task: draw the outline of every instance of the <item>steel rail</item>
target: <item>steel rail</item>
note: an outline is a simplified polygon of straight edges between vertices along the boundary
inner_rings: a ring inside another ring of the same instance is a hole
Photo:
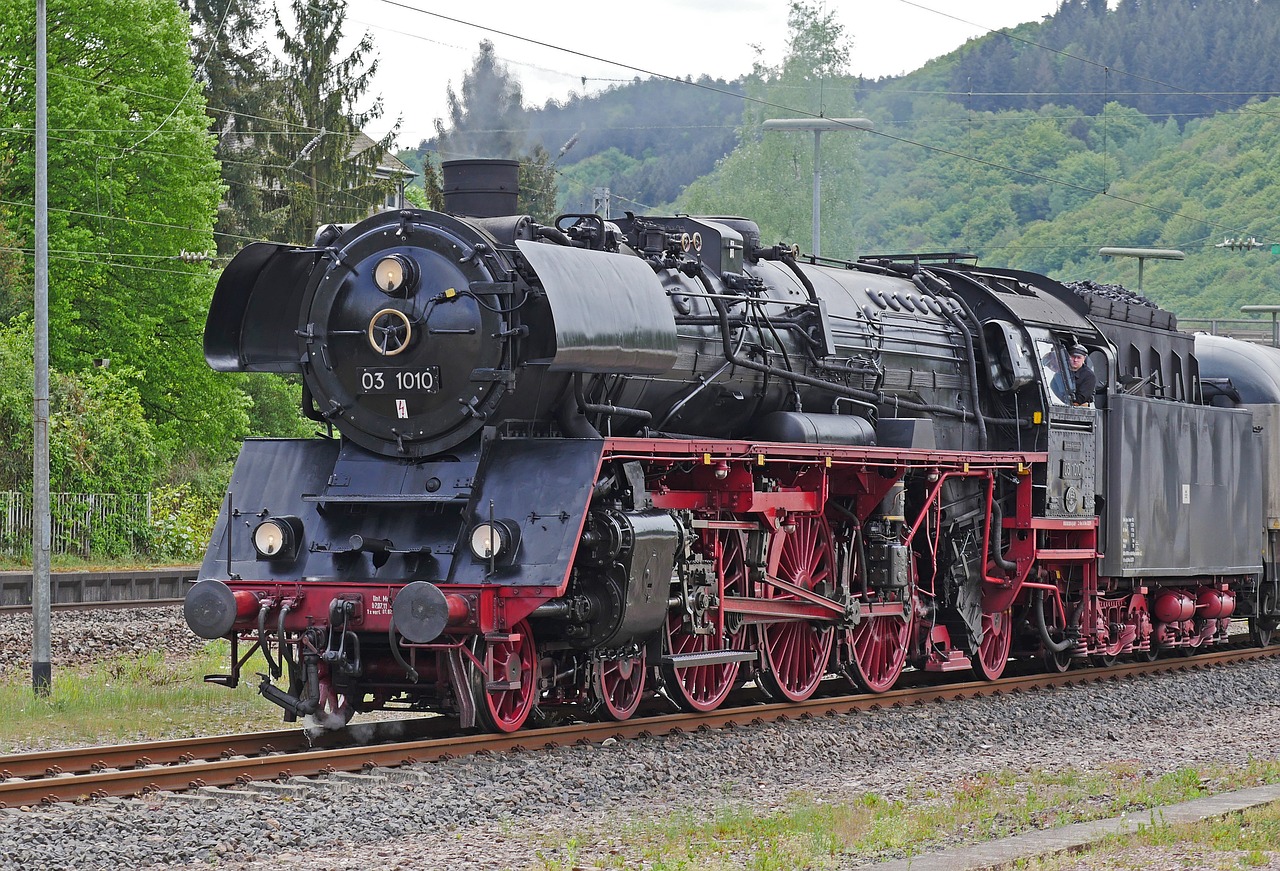
[[[50,607],[55,611],[110,610],[138,609],[168,607],[175,607],[183,604],[183,598],[159,598],[151,599],[87,601],[69,602],[53,602]],[[0,604],[0,614],[13,613],[29,613],[32,609],[31,604]]]
[[[859,711],[908,706],[1111,681],[1142,675],[1196,671],[1212,667],[1280,656],[1280,646],[1215,651],[1199,656],[1164,659],[1058,673],[1041,673],[1008,677],[994,682],[966,681],[904,688],[876,695],[833,696],[792,703],[755,704],[701,713],[666,714],[617,722],[596,722],[527,730],[509,734],[476,734],[430,737],[384,744],[281,751],[303,733],[292,730],[69,751],[51,751],[0,758],[0,772],[33,771],[36,761],[45,765],[34,779],[0,781],[0,808],[113,796],[133,796],[168,790],[179,791],[207,786],[233,786],[258,781],[320,775],[342,771],[355,772],[442,760],[483,752],[524,751],[631,738],[831,716]],[[84,758],[97,756],[105,769],[63,775],[56,760],[75,753]],[[163,753],[177,753],[174,765],[154,764]],[[196,754],[211,752],[226,758],[195,760]],[[112,770],[106,760],[134,767]]]

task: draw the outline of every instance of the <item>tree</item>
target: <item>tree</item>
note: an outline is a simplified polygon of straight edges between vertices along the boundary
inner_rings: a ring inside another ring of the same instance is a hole
[[[536,221],[549,222],[555,216],[557,197],[556,170],[550,154],[540,145],[536,145],[528,156],[521,161],[519,177],[519,194],[517,210],[521,213],[531,215]]]
[[[274,15],[277,36],[284,48],[283,90],[279,109],[284,128],[272,137],[272,157],[267,175],[278,205],[285,211],[284,236],[292,241],[309,243],[319,225],[360,220],[385,198],[391,183],[374,175],[395,137],[394,129],[376,143],[363,134],[362,129],[383,115],[380,97],[367,111],[356,108],[369,89],[378,66],[376,58],[365,62],[373,49],[372,35],[366,33],[344,58],[339,51],[346,15],[346,0],[289,0],[295,28],[287,28],[277,8]]]
[[[484,39],[480,44],[470,70],[464,74],[460,93],[456,93],[450,83],[447,92],[449,118],[447,127],[443,119],[435,119],[438,151],[446,159],[477,157],[507,159],[520,157],[526,124],[522,110],[522,88],[505,65],[497,61],[493,42]]]
[[[49,9],[49,127],[53,132],[49,147],[50,351],[52,366],[66,374],[91,371],[95,360],[109,359],[112,371],[140,373],[134,385],[164,457],[188,450],[219,452],[246,427],[240,397],[231,385],[214,377],[201,357],[201,332],[213,281],[206,264],[186,264],[177,259],[181,251],[210,251],[219,183],[202,95],[195,89],[188,51],[189,25],[176,0],[63,0]],[[32,203],[34,169],[30,136],[34,115],[34,8],[27,0],[0,0],[0,128],[7,132],[0,140],[10,164],[0,200]],[[11,229],[23,248],[33,247],[32,211],[15,207]],[[19,296],[12,287],[4,289],[11,312]]]
[[[264,201],[264,158],[268,154],[261,137],[279,126],[268,120],[280,98],[280,77],[276,63],[261,38],[262,0],[179,0],[190,17],[192,29],[190,50],[198,81],[202,85],[215,142],[215,158],[219,161],[225,190],[217,214],[215,236],[219,254],[230,255],[248,240],[272,238],[280,234],[283,216],[279,210],[271,211]]]
[[[748,215],[760,224],[763,242],[805,242],[812,239],[811,199],[803,193],[811,189],[813,174],[813,134],[809,132],[763,133],[761,125],[764,119],[782,114],[775,107],[781,104],[809,114],[842,117],[853,113],[853,81],[846,73],[849,49],[842,25],[836,20],[834,11],[823,12],[799,0],[790,4],[788,53],[780,65],[770,67],[758,60],[746,87],[750,100],[743,114],[739,148],[719,163],[713,173],[690,184],[677,201],[678,210],[699,213]],[[851,256],[854,252],[851,228],[855,217],[854,202],[859,180],[856,137],[852,132],[826,136],[822,143],[823,253],[828,256]]]

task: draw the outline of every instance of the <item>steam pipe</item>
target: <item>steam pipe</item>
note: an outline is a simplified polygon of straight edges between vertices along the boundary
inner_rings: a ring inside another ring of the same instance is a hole
[[[979,432],[979,450],[986,450],[988,442],[986,423],[980,409],[981,396],[977,370],[978,368],[972,332],[948,306],[942,305],[941,309],[945,317],[953,324],[963,337],[969,364],[969,386]],[[921,273],[911,275],[911,281],[924,293],[932,298],[937,299],[937,294],[928,285]]]
[[[728,309],[720,296],[714,293],[705,274],[705,268],[699,266],[697,276],[710,295],[720,315],[722,345],[726,359],[735,365],[755,371],[830,391],[866,403],[878,403],[884,401],[883,395],[857,389],[815,377],[743,358],[734,351],[731,344]],[[907,400],[894,400],[898,407],[914,411],[924,411],[958,417],[963,420],[981,417],[977,409],[971,412],[939,405],[918,403]],[[1008,425],[1021,426],[1026,422],[1015,418],[1009,419],[993,419],[989,422]]]
[[[1067,634],[1061,642],[1053,642],[1046,623],[1043,606],[1044,594],[1043,589],[1035,589],[1033,605],[1036,617],[1036,625],[1041,637],[1042,642],[1046,650],[1054,654],[1066,652],[1076,645],[1078,640],[1073,634],[1075,627],[1068,627],[1064,630]]]

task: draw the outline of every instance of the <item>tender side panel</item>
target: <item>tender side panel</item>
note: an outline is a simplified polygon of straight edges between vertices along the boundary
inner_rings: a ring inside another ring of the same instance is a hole
[[[1253,431],[1253,416],[1248,411],[1195,406],[1131,396],[1113,396],[1107,409],[1108,503],[1106,514],[1107,546],[1101,569],[1103,576],[1180,576],[1214,574],[1257,573],[1263,542],[1263,504],[1260,447]],[[1223,519],[1230,519],[1231,534],[1223,534]]]

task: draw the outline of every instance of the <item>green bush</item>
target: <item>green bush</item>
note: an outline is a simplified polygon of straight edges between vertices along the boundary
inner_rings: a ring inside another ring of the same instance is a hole
[[[152,535],[150,545],[150,556],[157,561],[201,562],[217,516],[220,503],[219,497],[197,493],[189,483],[174,486],[163,486],[152,492]]]

